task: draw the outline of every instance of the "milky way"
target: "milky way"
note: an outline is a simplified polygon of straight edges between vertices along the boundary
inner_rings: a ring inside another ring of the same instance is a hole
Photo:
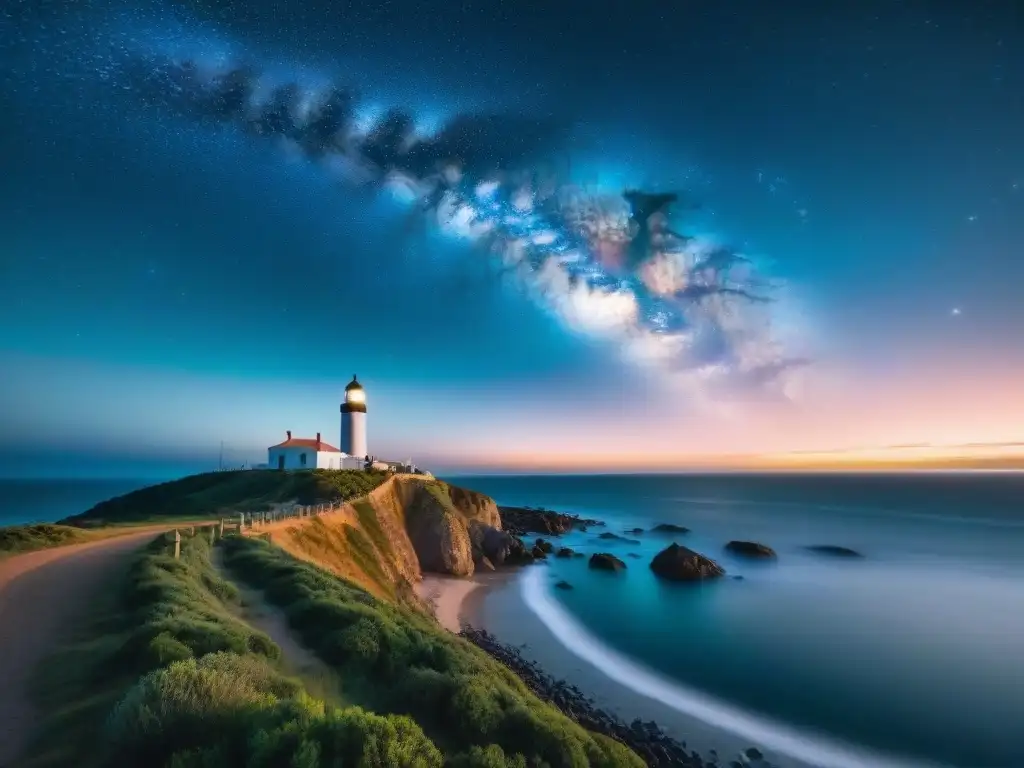
[[[443,232],[476,243],[471,252],[493,259],[503,273],[572,331],[598,337],[618,347],[625,357],[655,369],[703,399],[753,389],[785,395],[785,376],[806,362],[787,353],[773,329],[778,287],[758,272],[753,261],[704,237],[681,232],[668,207],[641,221],[633,220],[622,190],[583,188],[560,177],[552,158],[573,148],[565,124],[514,114],[458,114],[431,133],[418,128],[413,111],[397,109],[372,117],[349,83],[331,85],[326,77],[282,81],[267,76],[261,58],[233,44],[230,54],[209,55],[210,42],[201,35],[176,34],[172,51],[158,39],[121,32],[97,71],[105,82],[157,109],[203,123],[227,125],[258,140],[277,142],[300,153],[323,171],[353,186],[368,185],[417,209]]]

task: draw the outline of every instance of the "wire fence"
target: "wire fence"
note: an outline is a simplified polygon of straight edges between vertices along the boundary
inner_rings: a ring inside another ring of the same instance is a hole
[[[347,503],[343,501],[336,501],[307,505],[291,504],[278,506],[268,510],[249,512],[239,512],[231,518],[221,518],[221,529],[232,528],[241,533],[262,528],[284,520],[327,516],[336,514],[342,510]]]

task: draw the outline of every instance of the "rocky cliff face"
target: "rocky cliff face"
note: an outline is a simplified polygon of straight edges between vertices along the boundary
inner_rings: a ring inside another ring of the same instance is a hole
[[[440,484],[446,488],[449,499],[456,510],[468,521],[474,521],[502,531],[502,522],[498,507],[493,499],[481,493],[444,483]]]
[[[389,480],[366,496],[347,505],[341,514],[296,523],[273,540],[296,555],[316,562],[382,596],[391,597],[422,579],[422,571],[462,577],[471,575],[485,556],[496,562],[502,562],[512,539],[501,530],[501,518],[496,504],[490,497],[436,480],[410,476],[399,476]]]
[[[413,490],[411,497],[405,508],[405,529],[423,571],[462,577],[472,575],[475,569],[472,548],[467,519],[452,503],[445,485],[435,481],[422,484]]]

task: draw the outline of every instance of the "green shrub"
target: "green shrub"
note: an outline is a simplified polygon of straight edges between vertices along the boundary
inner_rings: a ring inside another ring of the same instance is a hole
[[[477,746],[471,748],[468,752],[457,755],[449,762],[449,768],[527,768],[526,758],[521,754],[506,756],[505,752],[497,744],[492,744],[484,748]]]
[[[214,747],[218,742],[237,740],[249,730],[251,721],[256,714],[273,706],[279,697],[295,696],[301,692],[301,686],[295,681],[284,677],[260,658],[219,652],[199,659],[187,659],[147,674],[124,696],[110,715],[107,731],[113,757],[134,764],[157,763],[183,746]]]
[[[107,723],[109,764],[152,765],[166,764],[175,768],[275,768],[289,765],[297,768],[350,765],[365,768],[441,768],[442,754],[412,719],[400,716],[379,716],[355,707],[337,710],[307,696],[297,682],[283,676],[260,657],[222,653],[181,661],[144,676],[116,706]]]

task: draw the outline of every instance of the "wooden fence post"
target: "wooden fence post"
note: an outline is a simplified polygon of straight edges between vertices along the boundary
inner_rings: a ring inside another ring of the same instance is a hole
[[[222,540],[224,533],[224,520],[225,519],[221,518],[219,524],[219,531],[218,535]]]
[[[180,559],[181,536],[178,530],[175,528],[174,535],[174,559]]]
[[[239,535],[243,534],[245,522],[245,517],[244,513],[239,513]]]
[[[216,526],[211,525],[209,531],[210,541],[211,547],[215,543],[216,539]]]

